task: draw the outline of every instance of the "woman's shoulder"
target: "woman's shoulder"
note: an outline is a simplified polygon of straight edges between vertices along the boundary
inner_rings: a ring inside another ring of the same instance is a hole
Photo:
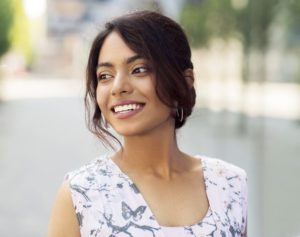
[[[238,193],[242,197],[247,196],[247,175],[246,171],[242,168],[229,162],[223,160],[218,158],[202,156],[198,157],[202,160],[203,169],[203,173],[205,178],[207,188],[215,192],[221,192],[225,194],[223,195],[227,195],[230,193]]]
[[[109,159],[107,154],[103,154],[105,155],[100,155],[93,159],[91,161],[84,165],[67,173],[65,176],[65,180],[71,183],[75,183],[89,182],[96,179],[98,177],[104,176],[103,177],[110,175],[109,174],[108,164],[108,159]]]
[[[203,164],[203,172],[204,172],[206,188],[211,207],[217,215],[215,219],[219,219],[223,226],[230,226],[231,230],[237,233],[244,233],[246,229],[247,211],[247,175],[244,169],[229,162],[216,158],[200,156]]]
[[[246,180],[247,179],[247,175],[246,171],[242,168],[236,165],[221,159],[213,157],[203,156],[195,156],[201,159],[203,163],[203,169],[208,173],[213,174],[217,177],[222,177],[228,180],[237,178]]]

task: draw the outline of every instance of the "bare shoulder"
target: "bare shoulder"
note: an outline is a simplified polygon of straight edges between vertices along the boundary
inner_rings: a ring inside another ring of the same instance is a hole
[[[79,226],[76,216],[69,187],[69,184],[66,180],[61,186],[58,191],[58,193],[55,200],[50,219],[48,229],[48,237],[80,237],[80,233]]]

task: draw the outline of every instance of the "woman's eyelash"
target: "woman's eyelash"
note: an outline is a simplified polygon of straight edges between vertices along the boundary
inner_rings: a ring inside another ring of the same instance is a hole
[[[147,67],[143,66],[142,67],[138,67],[133,70],[133,73],[144,73],[149,71]]]
[[[107,79],[111,77],[111,75],[107,74],[99,74],[97,77],[97,79],[98,81]]]
[[[141,66],[139,67],[135,67],[137,68],[133,69],[132,74],[140,74],[149,72],[149,68],[145,66]],[[112,76],[111,74],[107,73],[102,73],[98,75],[97,74],[97,79],[98,81],[110,79]]]

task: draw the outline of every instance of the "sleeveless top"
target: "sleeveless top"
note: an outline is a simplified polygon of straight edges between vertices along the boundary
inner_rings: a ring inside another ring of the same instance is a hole
[[[203,220],[194,225],[179,227],[164,227],[160,226],[148,205],[137,187],[127,175],[123,173],[120,169],[110,158],[108,154],[97,158],[86,165],[78,169],[67,174],[65,178],[69,183],[70,190],[74,207],[80,228],[81,237],[168,237],[172,233],[182,233],[175,236],[190,237],[202,237],[206,236],[217,237],[239,237],[246,236],[247,200],[247,179],[245,171],[238,167],[218,159],[201,156],[195,156],[201,159],[206,190],[209,203],[209,209],[207,214]]]

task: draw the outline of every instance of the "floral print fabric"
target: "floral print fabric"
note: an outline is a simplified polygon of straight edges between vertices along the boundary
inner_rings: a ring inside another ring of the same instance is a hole
[[[69,182],[71,194],[82,237],[167,237],[161,226],[159,225],[154,216],[136,185],[132,182],[128,176],[122,172],[116,164],[111,160],[108,154],[99,157],[88,164],[70,173],[66,176],[66,180]],[[218,159],[201,156],[197,156],[202,163],[206,189],[210,207],[208,215],[199,223],[194,225],[182,227],[186,236],[194,237],[198,236],[225,237],[243,237],[246,230],[247,202],[247,193],[246,174],[244,170],[240,168]]]

